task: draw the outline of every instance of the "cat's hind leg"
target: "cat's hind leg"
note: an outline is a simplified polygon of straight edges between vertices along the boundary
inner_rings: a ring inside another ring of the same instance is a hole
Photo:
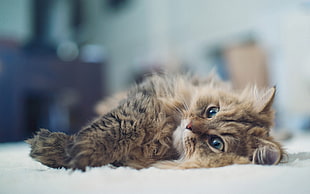
[[[31,145],[31,149],[30,156],[43,164],[53,168],[62,168],[60,167],[68,168],[68,157],[66,152],[66,148],[71,141],[72,137],[60,132],[49,132],[51,131],[45,129],[41,129],[33,138],[26,140],[26,144],[27,143]]]

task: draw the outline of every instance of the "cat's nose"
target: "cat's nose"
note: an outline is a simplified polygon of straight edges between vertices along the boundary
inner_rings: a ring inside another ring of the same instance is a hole
[[[192,130],[192,122],[190,120],[189,124],[186,125],[186,129],[191,130]]]

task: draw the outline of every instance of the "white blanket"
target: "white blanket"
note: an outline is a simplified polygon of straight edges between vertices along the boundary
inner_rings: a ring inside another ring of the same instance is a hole
[[[115,169],[108,166],[97,168],[88,168],[86,172],[49,168],[33,160],[28,156],[30,149],[28,145],[24,143],[10,143],[0,144],[0,194],[13,193],[87,193],[177,193],[179,194],[208,193],[216,194],[223,193],[279,193],[310,194],[310,135],[297,136],[284,144],[289,156],[288,162],[275,166],[245,165],[235,165],[218,168],[208,169],[172,170],[162,170],[153,168],[138,170],[122,167]]]

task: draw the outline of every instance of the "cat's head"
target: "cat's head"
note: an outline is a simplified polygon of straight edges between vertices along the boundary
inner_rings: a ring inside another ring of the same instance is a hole
[[[183,167],[187,169],[186,165],[193,165],[188,168],[197,167],[215,167],[238,163],[246,163],[265,164],[270,165],[279,163],[283,155],[283,151],[280,145],[271,137],[269,133],[273,123],[274,113],[272,106],[276,90],[274,87],[264,91],[259,91],[256,89],[247,89],[239,93],[211,88],[206,89],[200,88],[191,103],[180,126],[177,130],[182,131],[179,146],[178,150],[183,155],[183,159],[190,162]]]

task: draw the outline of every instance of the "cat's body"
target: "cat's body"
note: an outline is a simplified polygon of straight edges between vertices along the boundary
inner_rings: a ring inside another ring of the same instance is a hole
[[[70,136],[63,133],[52,133],[46,130],[42,130],[32,139],[26,141],[31,144],[31,156],[45,165],[56,168],[61,167],[84,170],[88,166],[94,167],[109,164],[117,166],[128,166],[139,169],[153,166],[161,168],[201,168],[216,167],[234,164],[256,163],[261,164],[277,164],[282,157],[283,152],[281,146],[269,136],[269,131],[273,121],[273,111],[271,107],[275,91],[274,87],[263,93],[253,92],[247,89],[241,93],[233,92],[225,83],[216,81],[212,78],[201,81],[193,79],[188,76],[176,76],[154,75],[142,83],[132,88],[126,95],[118,96],[116,103],[106,104],[102,116],[74,135]]]

